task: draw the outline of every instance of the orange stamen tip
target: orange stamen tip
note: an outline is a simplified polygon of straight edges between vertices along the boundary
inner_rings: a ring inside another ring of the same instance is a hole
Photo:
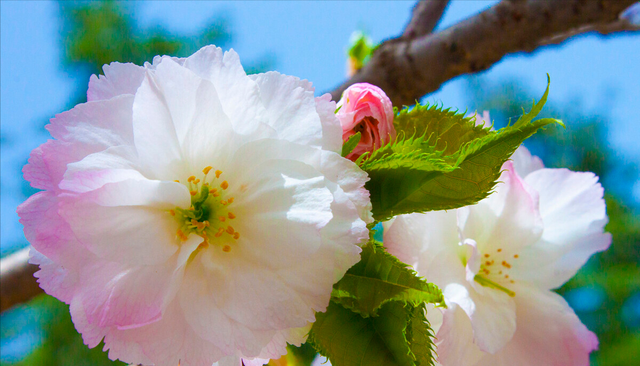
[[[196,178],[195,176],[191,176],[188,178],[188,182],[191,182],[195,180]]]
[[[230,252],[231,248],[229,245],[225,245],[222,250],[225,252]]]
[[[173,181],[179,183],[181,181],[177,180],[175,180]]]
[[[225,231],[224,228],[219,228],[217,233],[213,236],[218,237],[220,237],[223,233]]]
[[[223,205],[227,205],[228,202],[224,200],[222,200],[219,202]]]
[[[233,234],[233,238],[237,240],[239,238],[240,234],[237,232],[236,232]]]
[[[200,181],[200,179],[195,179],[194,182],[194,184],[198,184]]]
[[[222,173],[222,171],[218,170],[215,171],[216,178],[219,178]]]
[[[487,265],[491,265],[491,262],[490,261],[486,261],[485,264]]]
[[[503,250],[501,249],[497,249],[497,252],[501,252]]]
[[[491,255],[488,254],[484,254],[484,257],[487,258]]]
[[[181,231],[183,230],[178,229],[176,233],[177,235],[182,241],[185,241],[189,238]]]
[[[519,256],[518,254],[515,254],[514,257],[515,258],[517,259]]]
[[[210,192],[208,193],[213,194],[217,192],[217,188],[213,188],[208,191]]]
[[[226,219],[226,217],[222,216],[221,215],[218,219],[220,220],[218,221],[224,222]]]
[[[197,191],[190,191],[191,196],[195,196],[197,193]]]
[[[233,227],[232,226],[228,226],[226,230],[227,233],[229,234],[233,234],[235,231]]]
[[[235,219],[236,217],[236,215],[231,212],[228,212],[228,215],[229,219]]]
[[[229,205],[230,204],[233,203],[234,199],[234,197],[230,197],[228,200]]]
[[[510,280],[510,283],[515,283],[515,281],[514,280]]]
[[[204,168],[203,171],[204,174],[208,174],[212,169],[212,167],[210,166],[208,166]]]
[[[209,221],[206,220],[202,223],[207,227],[210,225]]]
[[[176,216],[174,215],[176,214],[174,210],[170,210],[169,212],[172,216]]]
[[[227,181],[223,181],[220,185],[221,188],[225,190],[227,189],[229,185]]]

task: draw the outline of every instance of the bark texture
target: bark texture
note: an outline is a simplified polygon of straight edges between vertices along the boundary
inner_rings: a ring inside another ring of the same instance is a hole
[[[407,32],[397,38],[386,41],[374,52],[369,62],[350,79],[331,92],[333,99],[337,101],[345,89],[353,83],[366,82],[382,87],[395,106],[410,105],[423,96],[439,89],[443,83],[461,75],[486,70],[507,55],[520,52],[531,52],[545,46],[561,43],[570,37],[590,32],[597,32],[604,35],[621,32],[639,31],[639,27],[621,19],[620,14],[638,0],[504,0],[478,14],[439,32],[421,34],[417,31]],[[413,29],[420,29],[416,24],[421,5],[418,4],[409,25]]]

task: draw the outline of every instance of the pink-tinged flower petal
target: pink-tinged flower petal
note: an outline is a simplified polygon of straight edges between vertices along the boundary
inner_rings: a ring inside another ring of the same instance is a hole
[[[92,102],[79,105],[67,112],[62,113],[56,116],[47,127],[51,133],[57,140],[51,140],[32,151],[28,164],[23,169],[25,179],[29,180],[34,188],[56,190],[65,173],[68,164],[79,161],[90,154],[104,150],[111,146],[125,145],[132,142],[131,115],[124,112],[130,109],[133,102],[133,96],[122,96],[108,101]]]
[[[356,83],[346,89],[337,105],[339,109],[336,115],[341,124],[343,132],[342,137],[344,141],[356,133],[361,131],[361,138],[355,149],[347,156],[351,160],[355,160],[365,152],[375,150],[395,139],[396,133],[393,123],[394,114],[391,102],[384,92],[376,86],[366,83]]]
[[[518,365],[529,366],[547,365],[552,366],[589,366],[589,353],[598,347],[598,338],[583,325],[573,311],[562,297],[549,291],[541,291],[533,289],[520,289],[515,299],[517,307],[518,326],[512,340],[497,355],[486,354],[475,366],[510,366],[516,361]]]
[[[542,220],[539,213],[537,192],[530,189],[524,181],[517,176],[511,162],[507,162],[503,167],[505,170],[501,177],[495,192],[486,199],[477,204],[476,208],[468,210],[468,215],[458,216],[463,237],[474,239],[478,244],[479,251],[483,253],[493,253],[499,249],[507,250],[511,253],[516,253],[523,248],[537,242],[543,230]]]
[[[168,211],[176,207],[188,208],[190,204],[189,195],[184,186],[176,182],[142,181],[128,181],[106,184],[102,188],[75,196],[60,197],[60,212],[80,241],[90,250],[100,257],[131,264],[157,264],[168,259],[178,249],[176,235],[178,224]]]
[[[145,70],[144,68],[131,63],[124,63],[115,62],[103,66],[104,75],[92,75],[90,79],[89,86],[87,93],[87,97],[88,101],[104,100],[125,94],[135,94],[143,79]]]
[[[514,153],[509,160],[513,161],[513,166],[520,177],[524,180],[530,173],[544,168],[544,164],[540,158],[531,154],[527,148],[521,145]]]
[[[591,173],[572,172],[565,169],[543,169],[530,174],[525,181],[540,192],[540,209],[544,221],[545,229],[540,242],[523,254],[523,266],[518,275],[547,289],[559,287],[574,275],[594,253],[607,249],[611,243],[611,234],[602,232],[607,221],[603,190],[596,176]]]

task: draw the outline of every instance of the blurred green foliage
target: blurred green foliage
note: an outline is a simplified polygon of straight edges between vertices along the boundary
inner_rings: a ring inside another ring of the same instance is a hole
[[[598,175],[604,188],[609,222],[605,229],[613,235],[611,247],[606,251],[595,254],[575,276],[557,291],[571,301],[571,292],[583,291],[582,301],[594,303],[584,309],[576,309],[576,313],[587,326],[598,335],[600,343],[599,351],[592,354],[592,365],[602,366],[635,365],[640,359],[640,324],[631,322],[624,317],[624,308],[633,296],[640,296],[640,214],[637,202],[633,202],[632,191],[639,174],[638,163],[623,156],[607,141],[608,128],[610,121],[605,109],[595,111],[583,110],[578,100],[567,103],[560,103],[549,100],[540,116],[563,119],[567,127],[551,126],[528,139],[525,144],[534,154],[541,157],[547,168],[568,168],[575,171],[592,171]],[[532,102],[535,94],[517,81],[508,80],[492,83],[482,77],[468,77],[469,104],[473,111],[489,110],[496,127],[504,126],[511,118],[512,122],[522,113],[521,106]],[[603,299],[597,299],[600,292],[604,293]],[[606,100],[601,105],[608,104]]]

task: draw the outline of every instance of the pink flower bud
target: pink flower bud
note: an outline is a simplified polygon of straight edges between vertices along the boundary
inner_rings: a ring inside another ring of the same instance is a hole
[[[395,139],[396,133],[393,123],[394,114],[391,101],[379,87],[366,83],[356,83],[346,89],[337,105],[339,109],[336,115],[340,121],[343,132],[343,141],[347,141],[349,137],[360,131],[362,137],[355,149],[346,157],[354,161],[364,153],[368,151],[373,151]]]

